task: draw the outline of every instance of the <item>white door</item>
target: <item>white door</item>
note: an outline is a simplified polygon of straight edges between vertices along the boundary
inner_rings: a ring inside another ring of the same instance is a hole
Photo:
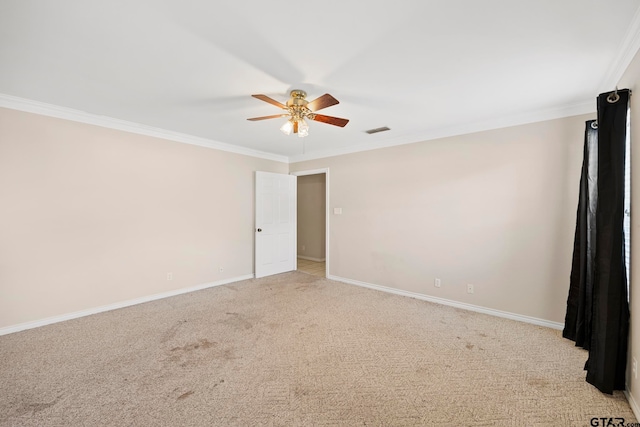
[[[296,251],[296,243],[297,187],[297,177],[291,175],[262,172],[256,172],[255,248],[255,277],[257,278],[294,270],[297,268]]]

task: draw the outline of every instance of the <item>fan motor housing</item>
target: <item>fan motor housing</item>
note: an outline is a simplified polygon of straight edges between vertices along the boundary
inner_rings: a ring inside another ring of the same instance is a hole
[[[290,99],[286,102],[287,107],[297,106],[301,106],[303,107],[307,105],[308,101],[305,99],[307,95],[305,91],[299,90],[292,90],[290,93]]]

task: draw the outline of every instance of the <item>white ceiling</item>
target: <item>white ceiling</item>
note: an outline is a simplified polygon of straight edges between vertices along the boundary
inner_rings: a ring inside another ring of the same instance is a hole
[[[0,5],[0,93],[118,119],[299,160],[371,147],[418,141],[441,136],[593,111],[595,97],[600,91],[611,90],[638,47],[639,0],[334,0],[298,2],[278,0],[207,1],[203,0],[120,0],[98,1],[76,0],[1,0]],[[291,89],[306,89],[310,100],[328,92],[342,102],[321,113],[351,119],[345,129],[312,121],[308,138],[286,136],[279,131],[283,119],[249,122],[245,118],[277,114],[278,108],[249,96],[258,92],[285,102]],[[363,131],[387,125],[391,131],[370,136]]]

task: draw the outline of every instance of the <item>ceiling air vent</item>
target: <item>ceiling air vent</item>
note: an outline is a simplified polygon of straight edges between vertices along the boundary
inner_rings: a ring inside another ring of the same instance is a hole
[[[386,127],[381,127],[373,129],[368,130],[364,131],[369,134],[373,134],[390,130],[390,128],[385,126]]]

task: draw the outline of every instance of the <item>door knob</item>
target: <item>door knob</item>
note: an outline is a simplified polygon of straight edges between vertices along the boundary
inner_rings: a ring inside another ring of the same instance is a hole
[[[257,232],[261,232],[262,230],[263,229],[259,228],[258,227]]]

